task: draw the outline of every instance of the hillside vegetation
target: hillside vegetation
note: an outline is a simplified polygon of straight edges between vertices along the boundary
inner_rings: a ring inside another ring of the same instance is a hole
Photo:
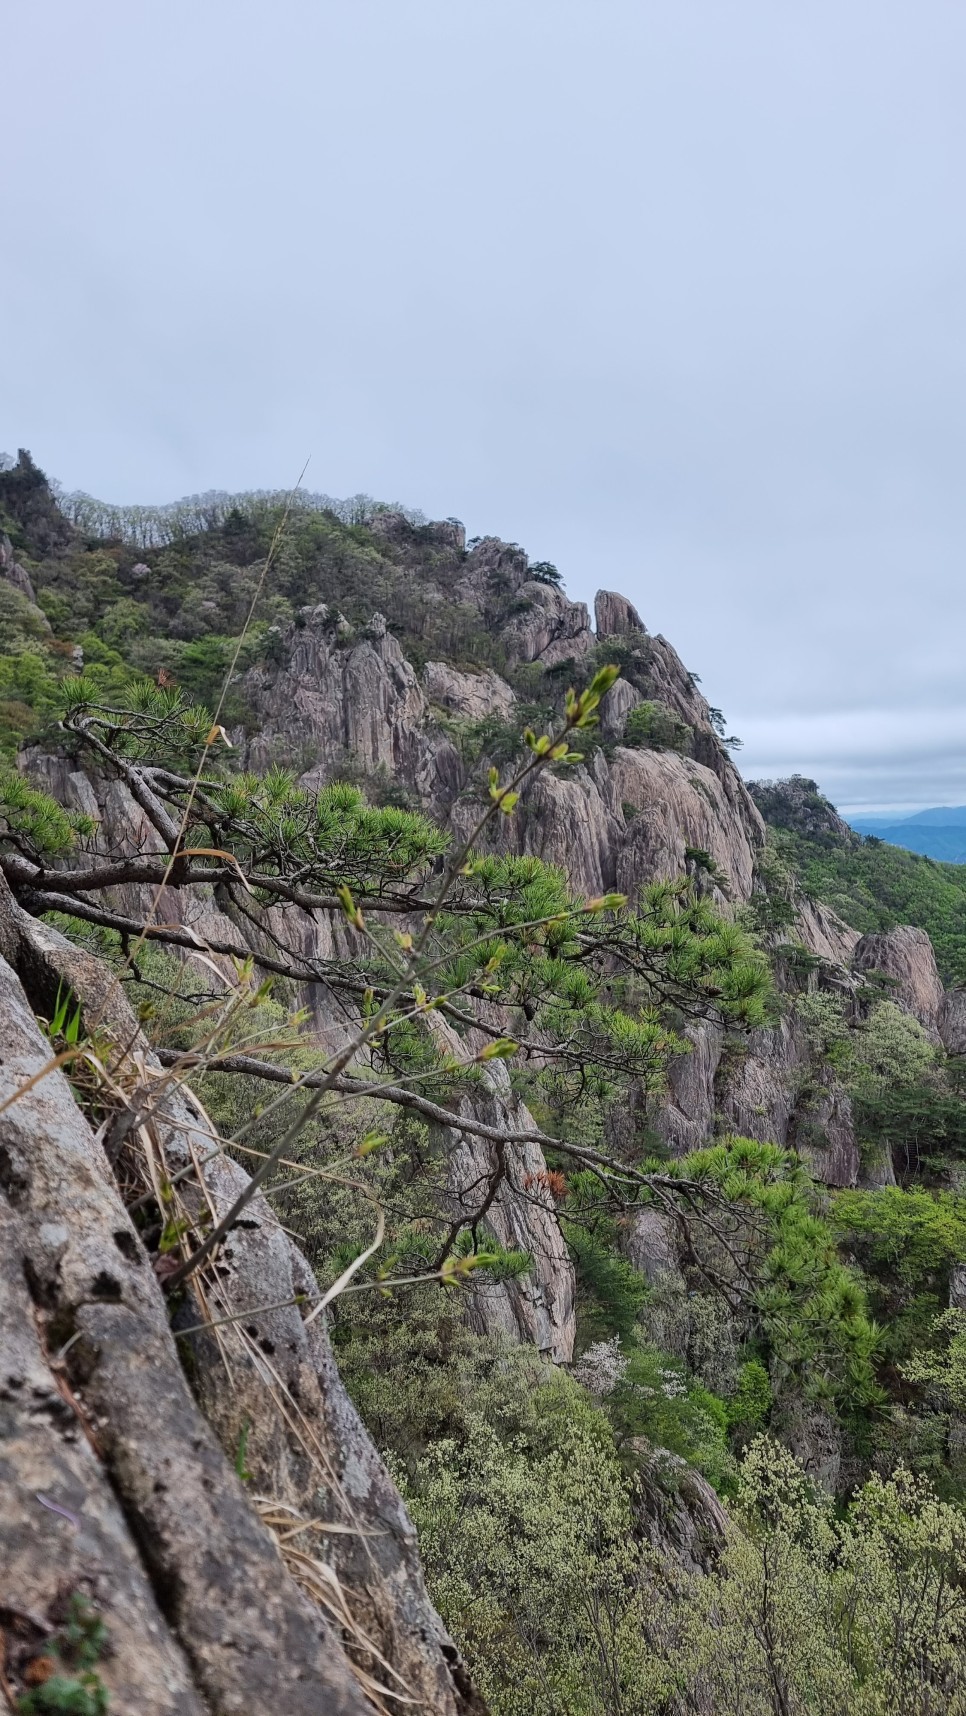
[[[144,1638],[172,1634],[188,1711],[268,1707],[275,1668],[305,1711],[415,1708],[429,1716],[929,1716],[966,1713],[966,1105],[950,1007],[922,936],[867,944],[865,962],[821,900],[863,935],[910,924],[929,930],[946,985],[966,980],[966,892],[943,866],[851,835],[809,781],[755,789],[768,839],[722,742],[723,720],[623,599],[604,593],[595,636],[549,566],[504,543],[475,556],[458,525],[371,504],[230,497],[160,512],[63,502],[27,456],[0,473],[0,526],[11,543],[0,582],[0,974],[31,1001],[35,1076],[8,1094],[15,1125],[46,1079],[85,1138],[63,1160],[55,1224],[43,1204],[44,1110],[14,1138],[0,1181],[20,1281],[5,1338],[47,1340],[38,1358],[153,1571]],[[93,1583],[66,1532],[60,1557],[25,1530],[12,1541],[37,1593],[26,1622],[0,1603],[14,1708],[121,1714],[139,1609],[121,1604],[115,1564]],[[113,1260],[92,1273],[75,1218],[96,1181]],[[43,1529],[61,1529],[80,1504],[50,1482],[39,1498]],[[143,1330],[164,1381],[159,1400],[137,1412]],[[220,1650],[210,1616],[235,1605],[251,1650]],[[575,887],[567,859],[598,851],[600,888]],[[206,1583],[214,1562],[234,1569],[231,1605]],[[128,1355],[137,1387],[112,1385],[108,1366]],[[6,1031],[27,1034],[10,987]],[[416,1561],[395,1484],[419,1532]]]
[[[190,696],[213,705],[219,700],[228,668],[235,661],[236,673],[277,656],[282,630],[321,602],[337,607],[349,625],[365,625],[375,610],[383,613],[417,665],[431,657],[507,670],[499,626],[514,613],[513,592],[498,593],[489,616],[449,595],[463,557],[460,527],[413,522],[398,509],[381,509],[364,497],[337,513],[334,502],[324,510],[284,497],[241,496],[209,510],[216,521],[198,530],[198,511],[175,515],[152,547],[136,525],[124,536],[71,529],[28,455],[0,475],[0,529],[29,566],[37,607],[12,585],[0,583],[0,742],[9,757],[20,743],[41,736],[58,709],[57,689],[82,651],[85,670],[110,693],[140,676],[179,684]],[[235,678],[223,708],[231,723],[251,723],[252,716],[238,692]],[[125,513],[76,506],[80,521],[124,525]],[[284,534],[272,557],[272,578],[262,586],[261,571],[284,518]],[[385,512],[406,527],[389,538],[378,529]],[[523,691],[540,683],[523,669],[517,676]]]
[[[947,984],[966,984],[966,865],[947,863],[894,846],[880,836],[855,834],[840,820],[812,782],[788,784],[780,782],[751,787],[757,803],[773,830],[776,850],[794,868],[807,892],[831,906],[847,923],[862,933],[891,929],[902,923],[914,924],[929,933],[941,973]]]

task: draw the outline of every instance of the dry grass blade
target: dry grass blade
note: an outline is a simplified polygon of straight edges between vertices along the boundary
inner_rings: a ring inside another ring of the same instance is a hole
[[[363,1538],[383,1537],[389,1535],[386,1531],[347,1525],[339,1522],[324,1521],[315,1519],[304,1520],[285,1504],[278,1503],[267,1497],[255,1497],[255,1501],[268,1507],[276,1507],[287,1510],[299,1521],[281,1534],[282,1539],[299,1535],[307,1529],[325,1535],[353,1536]]]
[[[249,893],[253,891],[235,855],[223,848],[205,847],[181,847],[178,854],[183,857],[199,856],[220,858],[232,866],[242,884]],[[217,730],[223,732],[223,728]]]
[[[325,1292],[318,1303],[304,1320],[306,1325],[310,1324],[346,1287],[358,1270],[371,1258],[381,1245],[385,1234],[385,1215],[381,1205],[378,1210],[377,1233],[371,1245],[349,1264],[339,1277]]]
[[[330,1529],[321,1522],[303,1518],[294,1508],[265,1497],[254,1497],[253,1502],[264,1524],[273,1536],[281,1559],[292,1577],[309,1598],[332,1617],[356,1649],[375,1663],[401,1690],[396,1690],[379,1682],[350,1655],[349,1660],[353,1673],[378,1710],[390,1716],[385,1700],[391,1699],[394,1707],[416,1703],[403,1679],[375,1646],[353,1615],[347,1596],[335,1571],[330,1565],[308,1551],[297,1548],[293,1540],[304,1532]]]

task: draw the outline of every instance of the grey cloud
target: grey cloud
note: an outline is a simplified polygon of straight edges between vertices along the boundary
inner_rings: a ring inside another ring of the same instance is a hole
[[[966,702],[955,705],[906,711],[885,707],[766,719],[753,717],[736,723],[745,745],[738,760],[747,778],[779,778],[795,771],[816,778],[839,808],[848,811],[919,807],[926,803],[966,803]]]
[[[560,566],[574,595],[621,587],[675,644],[745,740],[748,772],[802,770],[854,804],[961,801],[966,419],[966,235],[959,215],[966,123],[961,94],[966,11],[943,0],[815,0],[800,9],[754,0],[667,6],[652,0],[493,0],[479,8],[438,0],[211,0],[132,8],[125,0],[50,0],[6,20],[4,227],[9,253],[0,281],[4,352],[0,446],[24,444],[66,484],[117,500],[163,500],[209,487],[287,486],[309,455],[312,488],[393,496],[517,540]]]

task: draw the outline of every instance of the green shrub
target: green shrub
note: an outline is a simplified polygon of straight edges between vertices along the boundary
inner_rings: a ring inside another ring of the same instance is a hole
[[[633,1346],[625,1352],[626,1372],[603,1403],[613,1425],[618,1447],[627,1453],[645,1444],[668,1450],[701,1471],[715,1487],[726,1491],[733,1486],[735,1468],[728,1444],[728,1413],[726,1403],[710,1391],[688,1379],[684,1367],[649,1346]]]
[[[843,1190],[834,1194],[830,1208],[831,1223],[843,1242],[856,1251],[865,1269],[887,1286],[896,1299],[925,1290],[945,1295],[950,1267],[966,1257],[966,1197],[946,1192],[893,1186],[875,1190]]]
[[[732,1712],[747,1716],[928,1716],[939,1710],[958,1714],[966,1709],[966,1522],[960,1511],[938,1500],[928,1484],[900,1470],[892,1479],[870,1478],[842,1518],[836,1518],[830,1498],[815,1490],[788,1452],[761,1437],[751,1447],[743,1465],[737,1512],[743,1530],[730,1535],[716,1568],[681,1593],[678,1631],[663,1617],[669,1667],[683,1696],[671,1708],[695,1713]]]
[[[547,561],[531,562],[526,572],[529,579],[541,582],[552,586],[559,589],[562,584],[561,574],[555,565]]]
[[[689,752],[693,730],[669,707],[659,702],[648,700],[634,707],[627,715],[622,742],[630,748],[668,749],[683,754]]]
[[[773,1394],[767,1370],[760,1360],[752,1359],[743,1364],[740,1370],[737,1386],[727,1408],[729,1427],[740,1432],[752,1432],[762,1429],[767,1422],[773,1403]]]
[[[578,1313],[581,1341],[583,1345],[617,1333],[626,1341],[635,1333],[638,1316],[647,1294],[644,1277],[619,1255],[609,1235],[599,1236],[570,1221],[563,1223],[566,1238],[576,1266],[578,1285]]]
[[[464,1440],[437,1443],[414,1471],[406,1491],[434,1601],[468,1657],[481,1694],[497,1716],[611,1716],[611,1712],[655,1710],[651,1694],[665,1678],[644,1634],[648,1592],[641,1575],[648,1558],[634,1532],[633,1483],[622,1471],[602,1419],[575,1385],[562,1378],[535,1393],[527,1429],[507,1440],[479,1421]]]

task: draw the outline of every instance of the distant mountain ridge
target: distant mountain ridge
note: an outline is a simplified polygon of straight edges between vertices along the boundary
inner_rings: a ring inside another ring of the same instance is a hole
[[[884,826],[896,827],[911,824],[919,824],[933,827],[966,825],[966,806],[952,807],[946,806],[926,809],[906,817],[884,814],[848,818],[851,827],[860,832],[873,832]]]
[[[966,805],[957,807],[939,807],[922,811],[909,818],[902,820],[930,826],[966,826]]]
[[[855,817],[850,819],[850,826],[858,832],[945,862],[966,863],[966,806],[928,808],[904,819],[894,820],[884,817]]]

